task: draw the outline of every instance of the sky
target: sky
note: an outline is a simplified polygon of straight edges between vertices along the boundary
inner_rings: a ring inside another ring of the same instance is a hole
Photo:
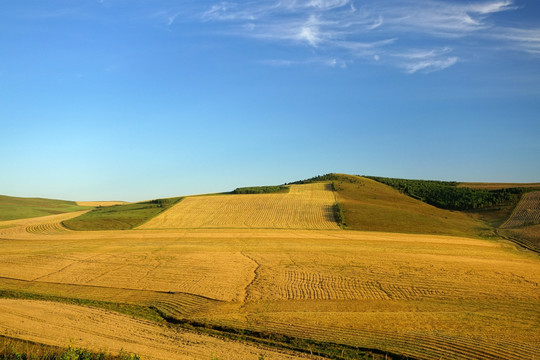
[[[232,1],[174,0],[2,0],[0,20],[0,195],[78,200],[117,200],[134,201],[173,196],[229,191],[237,187],[280,184],[331,172],[418,179],[500,182],[540,182],[540,2],[536,0],[283,0]]]

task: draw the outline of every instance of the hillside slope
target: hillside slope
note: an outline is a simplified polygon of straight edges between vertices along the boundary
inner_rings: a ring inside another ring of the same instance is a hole
[[[0,221],[37,217],[65,213],[88,209],[91,207],[80,206],[75,202],[71,201],[57,200],[38,198],[25,198],[0,195]]]
[[[370,179],[358,176],[338,174],[334,182],[337,198],[343,209],[347,229],[354,230],[380,231],[410,233],[434,234],[479,237],[479,236],[493,236],[492,229],[480,221],[462,212],[445,210],[437,208],[403,194],[386,185],[382,184]]]
[[[221,228],[261,228],[284,229],[339,229],[333,215],[334,194],[329,183],[315,183],[303,185],[292,185],[289,192],[281,193],[201,196],[187,197],[181,202],[142,225],[138,229]]]

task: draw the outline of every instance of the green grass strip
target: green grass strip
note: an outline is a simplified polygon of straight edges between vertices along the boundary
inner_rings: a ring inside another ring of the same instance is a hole
[[[64,221],[63,225],[69,229],[81,231],[114,230],[127,230],[132,229],[142,224],[166,210],[183,199],[182,197],[160,199],[130,204],[126,204],[103,207],[99,207],[78,217]]]

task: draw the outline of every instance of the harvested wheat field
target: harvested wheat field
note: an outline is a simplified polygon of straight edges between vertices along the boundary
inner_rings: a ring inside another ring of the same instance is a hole
[[[57,224],[69,215],[0,224],[0,289],[12,297],[39,296],[52,299],[79,299],[151,307],[172,319],[193,322],[211,327],[256,331],[346,345],[355,348],[368,348],[418,359],[530,359],[540,353],[540,261],[537,255],[521,251],[509,243],[460,237],[332,230],[208,229],[173,229],[81,232],[64,230]],[[190,352],[190,341],[176,341],[176,349],[165,339],[170,335],[151,335],[158,338],[155,352],[151,349],[154,345],[139,341],[120,343],[105,342],[112,350],[121,348],[150,357],[159,352],[185,354]],[[82,345],[99,350],[97,334],[134,323],[145,329],[152,324],[121,317],[110,330],[89,327],[77,336]],[[13,320],[9,325],[10,334],[45,342],[48,327],[29,333],[28,324]],[[29,320],[40,317],[27,308],[40,305],[28,302],[23,313]],[[19,300],[10,300],[1,311],[14,312]],[[211,351],[196,353],[209,360]],[[99,313],[96,318],[119,315]],[[57,309],[72,309],[63,305]],[[5,322],[0,328],[9,329]]]
[[[201,196],[186,198],[176,205],[139,227],[139,229],[221,228],[265,228],[280,229],[284,228],[293,229],[340,229],[335,221],[332,207],[336,200],[331,189],[331,184],[323,183],[315,183],[302,185],[291,185],[289,193],[259,194],[225,195]]]
[[[259,359],[262,353],[268,359],[299,359],[300,357],[267,349],[170,328],[147,321],[133,318],[101,309],[42,301],[0,299],[0,334],[49,345],[64,346],[68,344],[115,353],[128,349],[146,359],[160,359],[164,360],[183,359],[199,359],[210,360],[213,356],[221,359]]]

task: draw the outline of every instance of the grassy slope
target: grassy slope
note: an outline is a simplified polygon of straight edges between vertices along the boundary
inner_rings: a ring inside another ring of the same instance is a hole
[[[86,231],[95,230],[128,230],[140,225],[172,206],[183,198],[177,197],[130,204],[118,205],[107,207],[101,207],[75,218],[63,222],[63,225],[72,230]]]
[[[90,209],[92,207],[85,207],[77,205],[76,202],[70,201],[45,199],[39,198],[27,198],[13,197],[0,195],[0,221],[36,217]]]
[[[482,236],[493,236],[490,227],[468,215],[457,211],[442,210],[402,194],[388,186],[363,177],[348,175],[340,175],[339,180],[334,182],[338,200],[341,204],[344,212],[347,229],[358,230],[434,234],[477,237]]]

